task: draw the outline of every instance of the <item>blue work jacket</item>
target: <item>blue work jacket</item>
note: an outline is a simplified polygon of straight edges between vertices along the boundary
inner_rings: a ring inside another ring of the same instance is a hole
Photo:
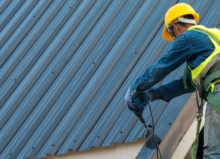
[[[184,87],[183,77],[177,80],[175,80],[167,84],[159,86],[158,88],[152,88],[155,84],[163,79],[167,75],[178,67],[185,62],[189,65],[191,69],[195,68],[203,62],[214,50],[214,46],[210,40],[207,35],[203,34],[203,33],[192,30],[188,30],[177,37],[173,42],[169,50],[154,64],[147,69],[144,74],[137,78],[131,86],[131,90],[144,91],[148,90],[153,100],[157,99],[161,99],[167,101],[168,101],[180,95],[194,91],[195,89],[192,84],[190,74],[187,75],[186,81],[188,88]]]

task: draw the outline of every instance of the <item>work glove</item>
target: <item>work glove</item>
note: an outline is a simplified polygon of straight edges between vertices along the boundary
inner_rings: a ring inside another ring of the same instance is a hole
[[[144,93],[146,92],[140,91],[134,91],[132,92],[129,88],[126,94],[125,99],[127,105],[129,109],[135,113],[138,117],[141,117],[143,113],[144,109],[148,102],[148,98],[146,94]]]

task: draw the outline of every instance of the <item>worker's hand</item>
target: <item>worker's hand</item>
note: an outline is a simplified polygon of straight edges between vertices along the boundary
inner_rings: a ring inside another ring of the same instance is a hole
[[[146,105],[147,105],[148,99],[148,98],[145,93],[146,92],[139,92],[135,91],[131,92],[129,88],[126,94],[125,99],[125,100],[129,109],[135,113],[138,117],[142,116],[142,114]]]

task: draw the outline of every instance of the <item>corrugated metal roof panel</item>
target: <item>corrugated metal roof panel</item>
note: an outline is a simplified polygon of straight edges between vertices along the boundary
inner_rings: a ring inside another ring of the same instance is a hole
[[[59,154],[71,151],[81,151],[96,147],[103,147],[118,143],[125,143],[134,141],[142,137],[143,127],[134,115],[127,109],[123,100],[125,92],[133,79],[160,57],[162,53],[168,49],[169,45],[162,40],[161,36],[164,14],[169,7],[179,1],[175,0],[169,1],[151,0],[147,1],[143,0],[136,1],[130,0],[79,0],[75,1],[71,0],[66,1],[60,0],[55,1],[49,0],[20,0],[16,1],[0,1],[0,44],[1,48],[0,53],[0,121],[1,133],[0,158],[22,158],[27,157],[34,158],[51,154]],[[152,103],[154,117],[157,124],[156,130],[162,139],[169,130],[170,125],[175,119],[188,99],[188,95],[177,98],[169,103],[158,101]],[[202,4],[193,0],[184,2],[192,3],[201,15],[203,23],[209,26],[219,25],[220,21],[213,17],[218,13],[219,1],[209,1]],[[160,82],[164,83],[180,76],[182,67]],[[150,157],[153,152],[144,147],[138,156]],[[150,114],[146,109],[145,114],[146,121],[150,121]],[[171,112],[177,112],[168,118],[163,117]],[[172,107],[178,100],[178,106]]]

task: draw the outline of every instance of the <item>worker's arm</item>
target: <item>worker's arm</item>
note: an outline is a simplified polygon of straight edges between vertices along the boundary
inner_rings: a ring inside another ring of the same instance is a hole
[[[145,92],[137,92],[139,93],[135,96],[133,96],[129,89],[127,93],[125,99],[129,108],[133,111],[134,111],[136,115],[140,117],[141,116],[148,101],[153,101],[159,99],[161,99],[167,102],[176,97],[186,93],[193,92],[195,89],[196,88],[192,85],[189,72],[184,78],[185,78],[185,85],[184,82],[183,77],[177,80],[175,80],[167,84],[159,86],[158,88],[152,88]]]
[[[150,98],[161,99],[168,101],[168,97],[162,95],[167,91],[176,91],[175,88],[176,85],[180,84],[180,82],[176,82],[174,81],[173,85],[166,85],[157,89],[152,89],[147,92],[148,93],[144,92],[150,88],[165,77],[168,74],[190,58],[191,45],[189,41],[185,35],[180,35],[173,43],[171,47],[158,62],[153,65],[146,70],[144,74],[139,77],[131,86],[128,90],[125,97],[125,100],[129,108],[133,111],[140,116],[143,112],[145,106],[148,100],[154,100]],[[141,100],[146,98],[147,96],[147,100]]]
[[[171,47],[164,55],[160,60],[153,65],[148,68],[145,72],[145,73],[135,80],[135,82],[130,86],[131,91],[144,91],[150,88],[158,82],[162,80],[165,76],[171,72],[186,61],[191,57],[191,46],[190,39],[186,36],[183,34],[182,34],[173,42]]]
[[[174,98],[183,94],[188,93],[195,91],[195,87],[193,86],[191,82],[190,77],[188,74],[186,78],[186,84],[187,86],[188,87],[184,86],[183,78],[181,78],[177,80],[175,80],[167,84],[159,86],[158,88],[152,88],[148,90],[146,94],[147,94],[148,98],[152,101],[157,99],[161,99],[168,102],[169,101]]]

